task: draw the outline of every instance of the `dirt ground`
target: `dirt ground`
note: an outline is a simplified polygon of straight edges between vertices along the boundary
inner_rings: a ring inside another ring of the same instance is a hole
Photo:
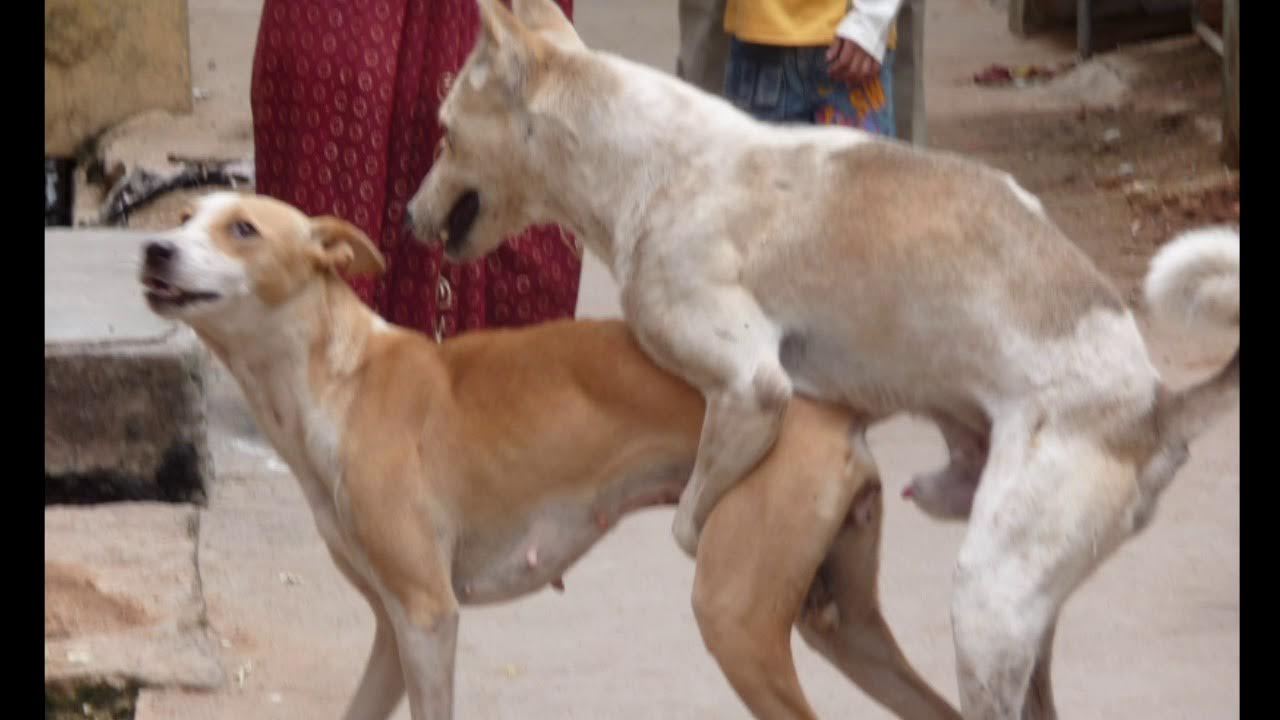
[[[1118,98],[1055,109],[930,119],[931,141],[938,147],[974,156],[1014,174],[1025,187],[1043,199],[1057,224],[1130,293],[1130,300],[1153,250],[1178,231],[1207,223],[1239,221],[1238,175],[1228,172],[1220,160],[1222,92],[1221,59],[1195,37],[1181,37],[1124,50],[1122,57],[1098,59],[1122,72],[1127,92]],[[999,91],[1016,96],[1020,89]]]
[[[978,88],[971,78],[991,63],[1055,65],[1071,58],[1060,38],[1021,40],[1007,35],[1003,13],[984,0],[932,0],[927,9],[926,78],[931,146],[969,155],[1011,172],[1045,203],[1054,220],[1132,297],[1152,251],[1178,229],[1239,218],[1238,179],[1218,162],[1221,99],[1220,60],[1197,40],[1183,37],[1100,56],[1048,85],[1023,89]],[[669,510],[643,512],[624,523],[567,575],[565,595],[543,592],[513,604],[464,610],[459,648],[458,717],[470,718],[740,718],[746,714],[701,646],[688,601],[693,569],[669,540]],[[353,689],[373,630],[369,612],[329,562],[300,493],[279,461],[253,432],[235,389],[221,375],[213,380],[210,400],[219,478],[202,518],[199,556],[210,625],[232,683],[224,692],[205,694],[160,688],[142,691],[138,718],[280,718],[337,716]],[[1057,700],[1065,716],[1096,718],[1239,718],[1239,417],[1233,414],[1192,447],[1193,459],[1167,494],[1153,527],[1124,548],[1085,586],[1063,613],[1055,656]],[[934,523],[895,499],[911,474],[934,466],[944,457],[937,431],[921,423],[898,419],[872,432],[872,445],[889,487],[881,591],[885,612],[908,657],[941,693],[956,701],[947,601],[951,567],[964,527]],[[158,122],[116,141],[113,152],[120,158],[197,149],[233,159],[252,152],[246,90],[259,4],[253,0],[191,0],[194,82],[208,94],[191,118]],[[675,54],[675,2],[580,1],[576,22],[588,43],[670,70]],[[821,717],[888,717],[797,640],[796,655],[805,686]],[[1152,331],[1154,360],[1177,386],[1203,374],[1225,359],[1231,348],[1205,348]],[[587,262],[579,315],[617,316],[616,290],[597,261]],[[174,221],[177,195],[130,219],[134,228],[166,227]],[[106,603],[102,625],[129,621],[127,609]],[[60,632],[94,626],[91,618],[54,619]],[[58,580],[73,590],[83,589],[73,576]]]

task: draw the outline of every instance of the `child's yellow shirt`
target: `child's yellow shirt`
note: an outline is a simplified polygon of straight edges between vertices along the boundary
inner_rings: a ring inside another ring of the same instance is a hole
[[[850,12],[851,0],[727,0],[724,24],[727,33],[743,41],[765,45],[793,47],[830,45],[836,36],[837,28]],[[892,50],[896,45],[896,23],[889,30],[886,47]]]

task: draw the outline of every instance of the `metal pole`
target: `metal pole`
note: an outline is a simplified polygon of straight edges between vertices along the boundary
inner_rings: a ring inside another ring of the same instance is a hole
[[[1224,96],[1226,103],[1225,113],[1223,158],[1227,166],[1238,169],[1240,158],[1239,140],[1240,124],[1239,89],[1239,0],[1226,0],[1224,10],[1223,27],[1224,61]]]
[[[1078,53],[1082,59],[1087,59],[1093,54],[1093,4],[1092,0],[1078,0],[1077,9],[1077,37]]]

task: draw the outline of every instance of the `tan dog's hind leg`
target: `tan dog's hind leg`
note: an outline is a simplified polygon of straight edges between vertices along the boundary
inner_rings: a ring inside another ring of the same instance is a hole
[[[698,550],[692,605],[705,643],[736,692],[758,720],[810,719],[815,716],[801,689],[792,658],[791,631],[816,570],[845,517],[852,497],[864,478],[866,463],[849,455],[849,417],[842,412],[804,402],[791,403],[777,450],[720,501],[708,520]]]
[[[900,649],[888,625],[879,611],[877,585],[883,501],[878,479],[873,477],[854,500],[847,521],[832,544],[811,591],[816,597],[798,623],[802,638],[870,696],[902,718],[959,720],[959,713],[918,675]],[[860,436],[854,453],[867,452],[865,442]]]
[[[375,635],[363,675],[343,716],[344,720],[384,720],[389,717],[405,694],[405,687],[393,627],[379,597],[340,555],[331,551],[330,555],[341,572],[368,602],[374,614],[376,623]]]

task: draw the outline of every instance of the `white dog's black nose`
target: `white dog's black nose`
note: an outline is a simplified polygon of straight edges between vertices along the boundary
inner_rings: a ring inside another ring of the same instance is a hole
[[[147,265],[152,267],[165,265],[172,258],[176,251],[174,244],[167,241],[152,241],[147,243],[144,248],[145,261]]]

